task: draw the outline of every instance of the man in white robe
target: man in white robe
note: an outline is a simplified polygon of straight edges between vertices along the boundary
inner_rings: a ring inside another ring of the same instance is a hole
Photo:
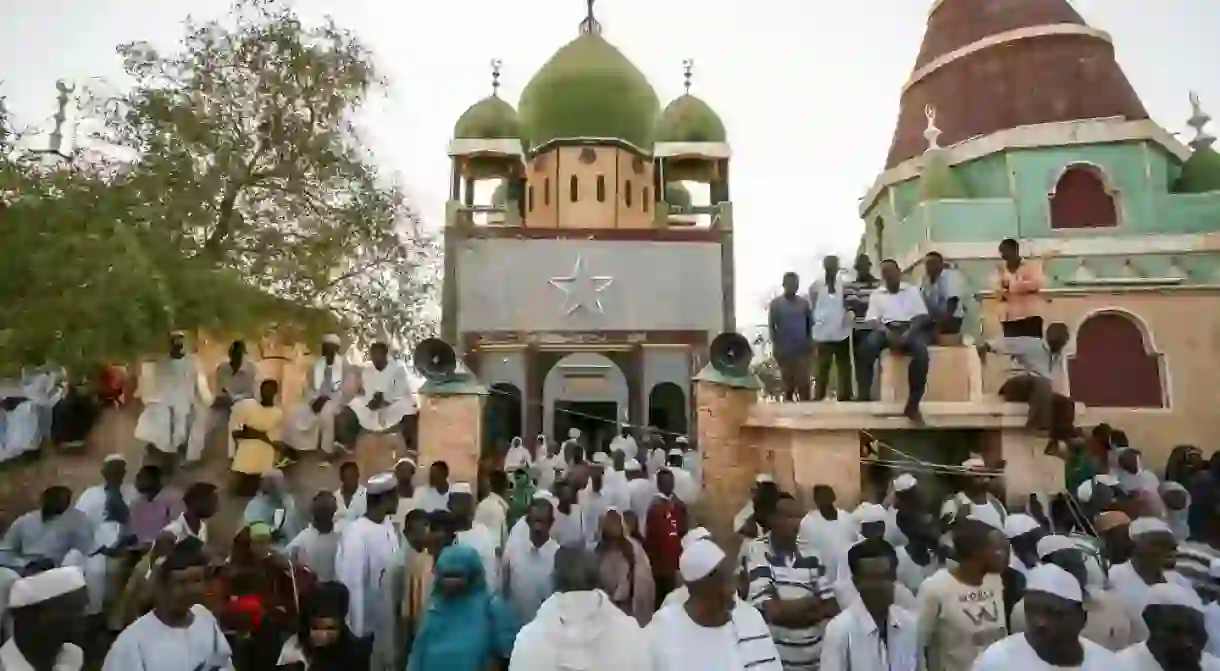
[[[15,388],[7,392],[0,392],[0,414],[3,420],[0,424],[0,461],[5,461],[38,449],[49,431],[52,408],[65,396],[66,385],[62,371],[49,366],[23,370],[22,380]]]
[[[225,434],[229,459],[233,458],[237,444],[227,429],[232,407],[242,400],[255,398],[257,373],[254,363],[246,357],[247,351],[244,341],[239,340],[232,343],[229,350],[229,360],[218,365],[215,372],[213,402],[210,409],[202,415],[206,424],[203,430],[206,440],[219,429]]]
[[[184,332],[171,334],[168,358],[142,367],[139,391],[144,407],[135,430],[136,438],[162,454],[177,456],[180,449],[185,446],[186,461],[190,463],[200,460],[206,441],[206,422],[198,421],[212,404],[210,391],[194,357],[186,352]]]
[[[55,566],[61,565],[66,557],[73,552],[84,554],[89,552],[93,545],[92,531],[84,515],[72,507],[71,490],[62,486],[52,486],[43,491],[40,508],[21,515],[9,526],[0,544],[0,562],[9,567],[20,569],[36,559],[50,560]]]
[[[108,585],[117,584],[111,579],[122,567],[122,543],[129,540],[129,521],[130,507],[139,495],[134,486],[125,482],[127,461],[120,455],[113,454],[104,458],[101,470],[103,484],[91,486],[80,495],[75,506],[87,519],[93,534],[93,546],[87,555],[75,551],[65,558],[65,564],[79,565],[85,576],[89,600],[86,615],[96,615],[101,613],[106,602],[117,595],[107,593]]]
[[[83,649],[70,642],[73,632],[78,631],[87,598],[84,577],[77,567],[64,567],[50,570],[17,580],[9,592],[9,615],[13,635],[0,649],[0,671],[35,671],[34,663],[39,663],[38,669],[46,668],[52,671],[81,671],[85,662]],[[54,659],[46,659],[54,652]]]
[[[367,497],[367,510],[363,516],[351,521],[343,528],[335,560],[336,578],[347,587],[350,597],[349,613],[346,620],[354,635],[368,640],[378,628],[379,606],[379,586],[383,574],[400,547],[400,536],[393,526],[390,515],[397,506],[396,481],[392,474],[384,473],[369,479],[366,485]]]
[[[637,459],[638,453],[638,446],[634,438],[628,425],[623,424],[620,429],[620,434],[611,440],[609,447],[610,453],[618,452],[622,452],[627,460]]]
[[[374,433],[383,433],[393,430],[402,430],[407,449],[412,450],[415,445],[415,431],[417,408],[410,386],[407,367],[400,361],[390,359],[388,345],[377,341],[370,349],[371,363],[361,370],[361,391],[348,405],[362,430]]]
[[[524,445],[521,436],[516,436],[510,442],[510,446],[504,458],[504,471],[510,473],[517,470],[530,469],[534,466],[534,456]]]
[[[477,551],[483,564],[487,585],[494,592],[498,592],[501,572],[498,551],[500,545],[493,532],[482,525],[475,523],[475,505],[472,487],[467,483],[458,482],[451,487],[448,504],[456,526],[456,543],[470,547]]]
[[[509,484],[507,476],[504,471],[495,470],[491,472],[488,477],[490,492],[477,504],[474,515],[474,523],[487,529],[491,534],[497,554],[502,551],[508,534],[507,521],[509,506],[507,500]]]
[[[340,354],[341,341],[338,335],[329,334],[322,339],[321,355],[312,365],[306,379],[306,386],[301,406],[293,410],[288,419],[287,443],[299,451],[312,451],[320,448],[324,453],[334,455],[354,446],[342,444],[336,432],[336,419],[349,400],[354,386],[354,379]]]
[[[1205,651],[1208,640],[1203,603],[1199,596],[1189,587],[1172,583],[1160,583],[1151,588],[1142,614],[1149,631],[1149,640],[1131,646],[1117,655],[1117,664],[1110,667],[1116,671],[1184,671],[1188,669],[1202,671],[1220,671],[1220,660]]]

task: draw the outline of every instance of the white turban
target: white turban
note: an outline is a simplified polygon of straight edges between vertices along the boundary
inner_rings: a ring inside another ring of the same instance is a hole
[[[1036,547],[1037,554],[1040,559],[1043,559],[1055,552],[1066,550],[1082,550],[1077,542],[1069,536],[1054,534],[1048,535],[1039,540]]]
[[[1204,606],[1199,596],[1195,591],[1180,584],[1171,582],[1157,584],[1151,587],[1147,593],[1145,607],[1157,605],[1168,606],[1177,606],[1189,608],[1203,612]]]
[[[856,509],[851,515],[852,519],[858,524],[861,524],[887,521],[889,516],[886,508],[878,504],[866,502],[861,504]]]
[[[454,483],[450,488],[450,492],[456,494],[464,494],[473,495],[473,490],[470,483],[460,482],[458,483]]]
[[[369,478],[366,484],[367,493],[371,495],[376,495],[386,493],[394,490],[397,486],[397,481],[395,476],[391,473],[382,473]]]
[[[1080,604],[1083,600],[1083,591],[1079,581],[1074,576],[1064,569],[1054,564],[1041,564],[1029,571],[1026,576],[1025,592],[1040,592],[1057,596]]]
[[[680,542],[684,551],[688,549],[692,545],[700,541],[711,539],[711,533],[704,527],[697,527],[685,533]]]
[[[680,574],[686,583],[691,583],[707,577],[719,566],[726,556],[722,549],[710,540],[696,541],[683,551],[680,558],[679,567]]]
[[[576,428],[571,428],[568,433],[568,437],[573,440],[578,439],[581,434],[580,430]]]
[[[86,588],[86,583],[83,573],[79,567],[70,566],[56,568],[27,577],[20,578],[13,583],[9,593],[8,607],[12,609],[39,603]]]
[[[908,473],[904,473],[893,480],[893,490],[896,492],[902,492],[910,490],[917,486],[917,479],[912,475]]]
[[[1041,525],[1032,516],[1025,514],[1012,514],[1007,519],[1004,526],[1004,532],[1007,538],[1012,539],[1039,529]]]
[[[625,472],[637,472],[642,471],[642,466],[637,459],[629,459],[624,462],[624,468]]]
[[[999,512],[991,504],[984,504],[980,505],[972,505],[970,513],[967,515],[967,519],[983,523],[993,528],[1002,532],[1004,531],[1004,524]]]
[[[1133,540],[1145,535],[1156,534],[1160,533],[1172,536],[1172,530],[1167,523],[1159,518],[1153,517],[1139,517],[1131,522],[1128,533]]]

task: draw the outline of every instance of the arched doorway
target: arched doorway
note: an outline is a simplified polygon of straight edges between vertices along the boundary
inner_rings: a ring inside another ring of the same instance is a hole
[[[1066,168],[1058,179],[1049,195],[1050,219],[1052,229],[1075,229],[1115,227],[1118,223],[1118,210],[1114,190],[1108,183],[1105,173],[1098,167],[1088,164],[1076,164]]]
[[[492,385],[484,409],[484,422],[482,451],[483,455],[505,453],[509,442],[513,437],[522,436],[522,394],[520,389],[509,383],[497,383]]]
[[[564,356],[546,374],[543,385],[544,432],[557,441],[565,440],[571,428],[580,429],[585,448],[606,449],[610,441],[617,432],[619,419],[627,412],[629,396],[627,380],[622,370],[609,358],[594,352],[579,352]]]
[[[663,431],[667,441],[671,443],[675,434],[685,435],[688,433],[686,396],[680,386],[672,382],[662,382],[654,386],[650,391],[648,401],[648,411],[649,425],[654,426]]]
[[[1150,338],[1132,315],[1118,311],[1106,311],[1090,315],[1078,328],[1075,340],[1075,352],[1068,364],[1071,397],[1089,407],[1162,408],[1168,406],[1163,381],[1161,355],[1152,348]]]

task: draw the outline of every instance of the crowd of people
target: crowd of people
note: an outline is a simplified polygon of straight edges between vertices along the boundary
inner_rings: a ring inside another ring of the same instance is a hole
[[[354,461],[341,463],[337,485],[299,506],[278,470],[264,472],[232,540],[208,536],[220,493],[213,483],[197,482],[180,495],[162,486],[162,469],[145,464],[129,485],[125,459],[111,455],[101,466],[101,481],[76,497],[63,486],[45,490],[41,507],[16,519],[0,543],[0,604],[5,610],[0,670],[72,671],[100,661],[104,671],[294,670],[459,671],[747,671],[988,671],[1004,669],[1220,670],[1220,487],[1220,461],[1187,446],[1176,451],[1163,478],[1147,470],[1122,433],[1103,425],[1063,449],[1069,493],[1011,508],[1002,503],[995,472],[976,457],[956,469],[954,489],[918,466],[897,474],[878,495],[847,512],[828,485],[814,486],[809,511],[765,473],[757,477],[749,502],[733,522],[738,538],[717,540],[695,522],[698,453],[687,440],[625,429],[607,448],[585,445],[575,430],[564,443],[512,441],[498,469],[476,483],[451,482],[445,462],[433,462],[420,480],[414,459],[402,458],[390,472],[362,478]]]

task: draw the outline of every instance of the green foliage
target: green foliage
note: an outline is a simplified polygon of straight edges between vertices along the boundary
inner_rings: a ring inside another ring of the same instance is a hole
[[[12,204],[4,213],[5,244],[0,247],[0,325],[0,361],[94,362],[156,351],[170,327],[253,334],[276,322],[303,328],[303,335],[339,327],[359,341],[385,337],[405,347],[432,332],[430,313],[438,271],[438,243],[422,229],[403,192],[378,171],[351,121],[360,105],[382,86],[368,50],[350,33],[329,22],[311,28],[278,2],[247,0],[222,21],[188,24],[180,50],[164,54],[141,42],[118,49],[134,86],[117,97],[88,100],[84,112],[105,121],[100,139],[135,156],[130,162],[97,157],[49,172],[4,150],[0,163],[0,190]]]

